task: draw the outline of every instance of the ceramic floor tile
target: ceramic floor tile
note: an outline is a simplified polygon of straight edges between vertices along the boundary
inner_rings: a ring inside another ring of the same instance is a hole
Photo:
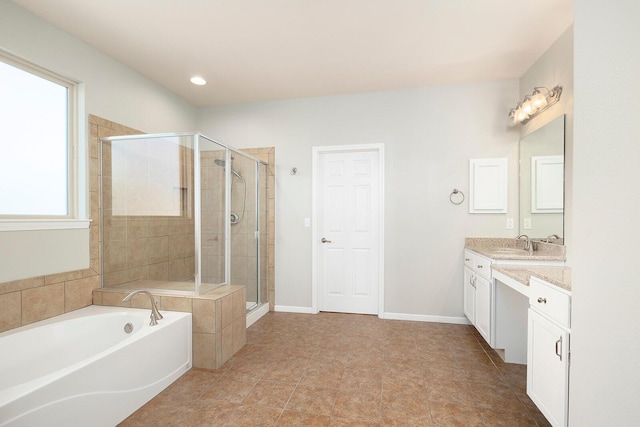
[[[432,419],[435,425],[439,427],[485,427],[484,423],[477,409],[472,406],[466,406],[449,403],[432,402],[430,405]]]
[[[293,392],[296,386],[295,384],[262,380],[257,383],[242,401],[243,404],[265,406],[283,409]]]
[[[297,426],[304,427],[324,427],[329,425],[330,417],[325,415],[312,414],[285,410],[275,425],[280,426],[289,426],[293,427]]]
[[[522,427],[550,425],[526,394],[526,366],[504,363],[472,326],[383,320],[374,316],[325,313],[314,315],[287,313],[269,313],[247,330],[247,345],[218,371],[194,370],[187,373],[121,424],[127,427],[156,425],[205,426],[344,426],[361,427],[400,425],[407,426]]]
[[[326,388],[312,387],[302,385],[298,385],[292,395],[287,404],[285,409],[290,410],[314,414],[330,416],[332,412],[339,390]]]
[[[348,392],[341,392],[337,397],[333,412],[333,416],[358,421],[380,423],[380,393]]]

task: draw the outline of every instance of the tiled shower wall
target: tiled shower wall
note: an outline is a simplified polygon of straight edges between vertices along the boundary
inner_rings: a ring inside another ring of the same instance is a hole
[[[0,283],[0,332],[35,322],[87,306],[92,304],[92,292],[100,287],[101,264],[99,194],[99,138],[110,136],[143,133],[135,130],[95,116],[90,115],[89,162],[90,202],[90,216],[92,220],[90,228],[90,268],[51,275],[30,278],[22,280]],[[262,262],[268,267],[263,270],[267,280],[262,279],[263,293],[267,292],[270,308],[274,309],[275,287],[275,180],[274,176],[275,148],[260,148],[244,150],[248,153],[269,163],[266,182],[267,206],[266,225],[262,230],[266,230],[267,236],[262,238],[263,245],[267,245]]]

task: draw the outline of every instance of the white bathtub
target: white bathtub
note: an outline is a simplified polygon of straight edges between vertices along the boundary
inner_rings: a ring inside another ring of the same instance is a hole
[[[162,311],[164,318],[154,327],[149,326],[150,310],[95,306],[85,308],[0,334],[0,426],[115,426],[191,368],[192,364],[191,353],[192,321],[190,313]],[[127,323],[133,324],[133,331],[127,334],[124,329]]]

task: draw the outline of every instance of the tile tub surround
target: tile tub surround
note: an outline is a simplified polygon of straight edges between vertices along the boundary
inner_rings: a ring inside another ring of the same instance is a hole
[[[93,291],[101,287],[101,250],[99,190],[100,186],[99,171],[99,138],[103,137],[144,133],[139,131],[93,115],[89,115],[89,181],[90,217],[92,221],[90,227],[90,268],[86,269],[30,278],[22,280],[0,283],[0,332],[28,324],[91,305]],[[243,150],[269,163],[267,171],[267,242],[268,246],[266,263],[267,267],[267,280],[261,283],[266,287],[271,311],[273,310],[275,298],[275,187],[275,148],[260,148]]]
[[[513,265],[492,265],[492,270],[499,272],[529,287],[529,283],[531,276],[536,277],[568,291],[571,291],[571,268],[562,266],[541,266],[529,265],[525,266]]]
[[[245,345],[247,333],[246,324],[246,287],[231,285],[220,287],[201,296],[175,296],[163,294],[153,294],[159,309],[172,311],[189,312],[193,314],[193,367],[213,370],[219,368]],[[103,288],[93,291],[94,305],[115,306],[138,308],[150,308],[149,298],[145,295],[134,295],[128,303],[121,300],[131,291],[116,289]]]
[[[528,254],[520,254],[495,252],[497,248],[512,248],[523,249],[525,244],[524,240],[518,240],[514,238],[465,238],[465,248],[494,259],[532,260],[549,261],[566,261],[566,246],[536,241],[532,241],[535,246],[536,250]]]
[[[427,426],[549,426],[548,422],[526,395],[526,367],[504,363],[471,326],[446,324],[383,320],[373,316],[329,313],[317,314],[268,313],[248,329],[246,346],[218,371],[192,370],[123,422],[122,427],[154,425],[227,426],[292,426],[380,426],[384,425]]]

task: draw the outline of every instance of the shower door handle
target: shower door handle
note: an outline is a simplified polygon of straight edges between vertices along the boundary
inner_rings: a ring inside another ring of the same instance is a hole
[[[327,239],[323,237],[321,240],[322,243],[329,243],[333,242],[331,240],[327,240]]]

